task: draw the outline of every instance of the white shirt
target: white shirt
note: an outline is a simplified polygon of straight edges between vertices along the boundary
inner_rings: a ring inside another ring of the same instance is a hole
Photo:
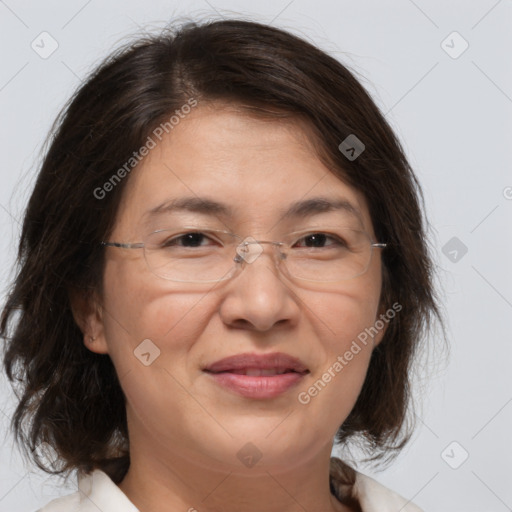
[[[98,469],[86,475],[78,473],[78,491],[55,499],[36,512],[140,512],[135,506],[105,472]],[[363,512],[423,512],[418,507],[371,478],[359,472],[356,472],[356,479],[352,492],[358,499]]]

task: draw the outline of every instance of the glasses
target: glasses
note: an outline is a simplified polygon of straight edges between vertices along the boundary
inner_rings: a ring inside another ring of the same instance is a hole
[[[248,237],[244,238],[227,231],[191,226],[183,226],[175,228],[158,230],[147,235],[144,241],[136,243],[100,242],[105,246],[129,249],[143,249],[145,260],[150,271],[159,277],[171,281],[193,283],[217,282],[230,279],[246,265],[253,263],[264,251],[264,244],[270,245],[276,250],[273,257],[277,267],[290,278],[314,282],[338,282],[354,278],[365,273],[370,265],[373,249],[383,249],[388,244],[374,242],[366,232],[346,227],[326,226],[293,232],[285,235],[281,241],[263,241]]]

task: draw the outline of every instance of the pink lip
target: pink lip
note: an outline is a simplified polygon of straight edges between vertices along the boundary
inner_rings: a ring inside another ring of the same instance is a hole
[[[308,369],[300,360],[285,353],[277,352],[276,353],[262,354],[245,353],[223,358],[204,368],[206,370],[213,373],[235,370],[241,370],[249,368],[270,369],[277,369],[292,370],[301,373],[308,371]]]
[[[235,392],[245,397],[256,399],[266,399],[273,398],[283,393],[298,383],[306,375],[293,372],[272,376],[249,376],[226,372],[220,373],[209,373],[218,384]]]
[[[217,384],[248,398],[258,399],[273,398],[283,393],[292,387],[298,384],[309,371],[299,359],[283,353],[274,353],[270,354],[241,354],[222,359],[210,365],[203,370],[215,380]],[[272,375],[252,376],[240,374],[240,372],[248,369],[253,369],[285,371],[288,373]]]

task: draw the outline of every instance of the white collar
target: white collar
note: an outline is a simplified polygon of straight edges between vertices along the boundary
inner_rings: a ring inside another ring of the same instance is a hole
[[[415,504],[409,501],[372,478],[355,470],[341,459],[337,457],[331,457],[329,471],[331,492],[341,501],[343,497],[350,498],[358,504],[363,512],[423,512]]]
[[[98,512],[99,510],[103,512],[140,512],[135,506],[106,473],[97,469],[88,474],[84,474],[78,473],[77,477],[79,492],[78,490],[80,507],[76,509],[82,512]],[[50,512],[54,512],[50,508]]]
[[[128,498],[103,470],[97,469],[88,474],[77,473],[78,490],[74,493],[55,499],[37,512],[68,512],[72,510],[78,512],[140,512]],[[423,512],[420,508],[384,486],[372,478],[356,471],[356,479],[351,494],[358,499],[363,512]]]
[[[423,512],[418,506],[402,497],[398,494],[384,486],[369,476],[356,472],[356,480],[353,491],[353,495],[358,499],[363,512]]]

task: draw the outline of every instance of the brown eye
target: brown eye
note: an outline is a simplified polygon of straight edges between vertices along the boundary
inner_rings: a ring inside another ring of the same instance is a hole
[[[314,248],[322,248],[326,246],[338,245],[346,246],[345,242],[337,237],[331,236],[324,233],[312,233],[305,236],[300,239],[297,243],[303,242],[305,247]]]
[[[201,242],[208,237],[202,233],[198,232],[191,232],[167,240],[162,243],[163,247],[175,246],[190,247],[197,247],[202,245]]]

